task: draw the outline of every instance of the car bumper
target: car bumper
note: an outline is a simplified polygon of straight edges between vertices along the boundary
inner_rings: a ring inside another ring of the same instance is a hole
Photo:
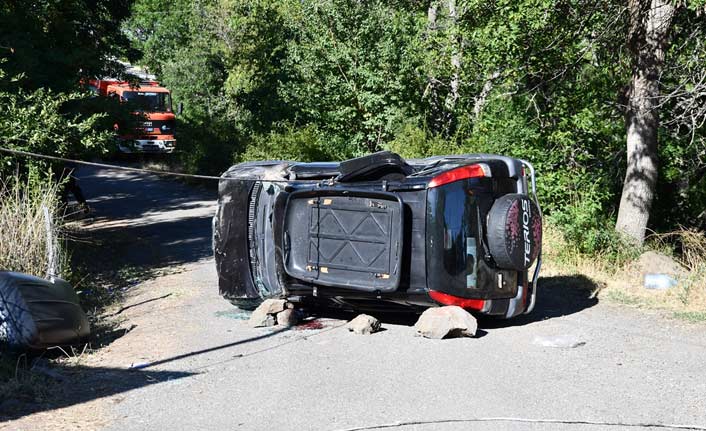
[[[174,153],[176,145],[176,140],[172,139],[141,139],[139,140],[128,140],[130,141],[122,140],[118,145],[120,151],[124,153]]]

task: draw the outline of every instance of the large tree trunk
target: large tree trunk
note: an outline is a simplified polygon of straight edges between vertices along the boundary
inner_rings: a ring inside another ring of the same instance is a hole
[[[436,77],[430,72],[427,78],[428,83],[422,98],[428,97],[430,106],[430,125],[433,131],[437,131],[443,129],[443,122],[442,118],[443,112],[443,108],[439,100],[439,83]],[[434,50],[434,40],[438,28],[437,21],[439,4],[439,0],[430,1],[427,13],[427,34],[426,36],[429,50]]]
[[[459,96],[462,47],[462,43],[458,26],[458,16],[456,0],[448,0],[450,36],[451,58],[452,75],[450,82],[450,91],[447,96],[445,106],[452,118]]]
[[[633,71],[629,93],[626,114],[627,152],[627,167],[616,226],[617,231],[623,233],[639,245],[643,244],[658,175],[657,137],[659,124],[658,106],[660,93],[659,81],[663,66],[667,47],[669,30],[676,8],[670,0],[628,0],[630,19],[628,45],[632,58]]]

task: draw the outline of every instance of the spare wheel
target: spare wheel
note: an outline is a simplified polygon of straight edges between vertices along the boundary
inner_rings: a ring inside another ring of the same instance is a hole
[[[496,199],[488,215],[487,230],[488,247],[493,259],[498,267],[507,269],[524,270],[530,267],[537,257],[541,248],[542,224],[539,208],[528,196],[521,194],[508,194]]]

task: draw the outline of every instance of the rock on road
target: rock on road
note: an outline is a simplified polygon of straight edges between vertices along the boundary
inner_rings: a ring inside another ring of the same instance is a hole
[[[123,326],[134,328],[88,359],[87,366],[110,370],[122,383],[89,402],[102,417],[95,427],[110,430],[172,429],[315,430],[367,429],[396,424],[399,430],[503,429],[596,430],[636,429],[629,424],[678,424],[706,427],[706,333],[703,326],[669,320],[655,314],[585,299],[567,287],[540,290],[537,309],[531,315],[511,321],[480,321],[479,339],[430,340],[414,336],[412,325],[383,322],[384,332],[359,337],[346,331],[343,320],[326,318],[306,329],[249,328],[238,310],[219,297],[210,241],[211,219],[215,206],[215,193],[154,176],[100,169],[82,170],[80,177],[86,194],[96,211],[94,230],[119,229],[135,238],[135,252],[126,257],[138,264],[169,269],[165,274],[148,279],[135,287],[124,303]],[[569,337],[586,343],[574,348],[543,347],[534,337]],[[481,418],[515,418],[519,420],[472,421]]]

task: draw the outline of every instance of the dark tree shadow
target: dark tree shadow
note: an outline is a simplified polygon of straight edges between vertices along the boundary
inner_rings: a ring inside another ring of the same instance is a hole
[[[197,188],[154,175],[88,167],[81,167],[76,173],[81,188],[92,209],[90,214],[84,215],[64,231],[72,266],[71,282],[79,293],[82,307],[88,312],[92,328],[91,338],[87,341],[92,348],[99,348],[109,344],[133,329],[120,327],[117,319],[106,319],[103,312],[107,307],[124,299],[127,292],[140,283],[168,273],[177,272],[182,265],[210,258],[212,254],[211,243],[211,216],[208,210],[217,197],[216,191]],[[116,314],[140,304],[126,304]]]
[[[35,384],[42,384],[49,400],[42,402],[38,402],[32,397],[28,398],[19,393],[17,397],[10,397],[0,401],[0,422],[16,419],[38,412],[53,410],[83,403],[100,398],[108,397],[135,389],[160,383],[171,380],[181,379],[195,374],[189,372],[167,371],[132,370],[98,367],[70,366],[53,366],[40,381],[35,375]]]
[[[156,367],[196,356],[204,355],[269,338],[294,328],[279,328],[257,336],[163,358],[128,369],[63,365],[54,363],[50,365],[47,359],[59,354],[59,350],[46,353],[35,352],[35,356],[25,362],[32,365],[22,372],[32,379],[35,385],[43,385],[42,389],[46,394],[46,400],[39,403],[31,393],[21,393],[16,396],[0,400],[0,422],[19,418],[38,412],[49,411],[115,395],[135,389],[168,381],[192,376],[198,374],[200,368],[183,371],[175,371],[153,370]],[[275,345],[232,356],[230,360],[266,352],[298,341],[302,337],[284,340]],[[208,363],[212,366],[218,363]]]
[[[489,328],[526,325],[531,323],[574,314],[598,304],[597,293],[601,288],[599,284],[584,275],[578,274],[569,276],[561,276],[541,277],[538,282],[538,288],[536,304],[534,309],[531,313],[518,316],[512,319],[504,320],[485,317],[481,318],[479,323],[482,328]]]
[[[185,264],[194,262],[211,257],[211,214],[207,210],[217,198],[215,191],[199,189],[153,175],[88,167],[81,167],[77,172],[80,186],[92,209],[90,214],[82,217],[79,224],[69,226],[66,235],[75,274],[73,282],[89,301],[84,304],[91,308],[97,308],[120,299],[124,290],[141,281],[147,280]]]

